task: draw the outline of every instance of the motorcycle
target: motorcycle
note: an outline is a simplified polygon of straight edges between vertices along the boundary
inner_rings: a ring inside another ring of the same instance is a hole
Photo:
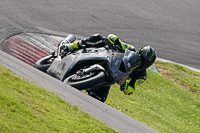
[[[131,72],[128,70],[130,57],[129,56],[131,51],[127,49],[123,52],[119,47],[106,45],[107,46],[96,48],[86,48],[83,44],[82,49],[80,49],[72,52],[68,52],[63,50],[61,45],[58,45],[58,50],[50,55],[43,58],[39,60],[35,63],[34,67],[48,74],[77,89],[81,90],[85,89],[86,90],[91,90],[97,87],[101,87],[110,86],[116,83],[120,85],[123,85],[129,76]],[[65,39],[68,43],[72,43],[76,40],[76,36],[70,35]],[[138,59],[135,59],[135,68],[139,66]],[[136,55],[135,58],[138,58]]]

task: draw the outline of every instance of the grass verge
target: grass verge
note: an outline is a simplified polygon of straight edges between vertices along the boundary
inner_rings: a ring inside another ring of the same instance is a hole
[[[200,73],[196,73],[188,69],[178,65],[166,63],[156,62],[158,69],[162,75],[153,72],[148,70],[148,79],[140,86],[136,90],[134,94],[130,96],[126,96],[121,92],[119,90],[119,85],[113,85],[112,87],[106,103],[111,106],[139,121],[163,133],[181,133],[186,132],[195,133],[200,132],[200,98],[199,94],[200,88]]]
[[[31,83],[21,78],[16,76],[8,70],[0,66],[0,132],[4,133],[5,132],[23,132],[36,133],[34,132],[40,133],[53,132],[80,133],[97,132],[95,133],[112,132],[116,132],[115,130],[102,123],[76,107],[71,105],[67,103],[55,94],[50,92],[47,90]]]
[[[148,79],[140,86],[136,90],[135,95],[127,96],[120,91],[118,85],[113,85],[107,100],[106,103],[114,108],[151,127],[163,133],[195,133],[200,132],[200,74],[178,65],[166,63],[156,62],[156,65],[161,75],[148,70]],[[32,84],[27,81],[15,76],[7,70],[1,67],[0,68],[0,128],[2,132],[14,132],[12,131],[21,132],[114,132],[116,131],[108,127],[97,120],[91,117],[74,106],[70,105],[54,94],[33,84]]]

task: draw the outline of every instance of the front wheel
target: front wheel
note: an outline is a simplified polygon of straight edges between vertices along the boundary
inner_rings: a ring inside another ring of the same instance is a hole
[[[47,56],[39,60],[35,63],[34,67],[40,70],[41,71],[46,72],[47,70],[50,66],[51,65],[54,58],[53,59],[53,55],[48,55],[50,56]]]
[[[93,72],[85,75],[83,76],[79,76],[78,74],[74,74],[68,77],[64,80],[64,84],[65,83],[71,86],[80,90],[94,87],[102,83],[106,80],[106,76],[104,72],[102,71],[96,71],[98,72]]]

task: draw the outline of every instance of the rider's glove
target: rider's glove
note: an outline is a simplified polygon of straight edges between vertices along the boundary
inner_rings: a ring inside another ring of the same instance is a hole
[[[64,44],[60,47],[62,51],[63,50],[65,51],[72,52],[74,49],[78,49],[77,43],[79,42],[76,43],[66,44]],[[72,47],[72,48],[71,49],[71,47]]]
[[[127,80],[120,88],[120,90],[124,92],[124,94],[129,95],[133,94],[135,90],[133,87],[129,86]]]
[[[66,45],[62,45],[61,48],[62,49],[65,51],[69,51],[69,48],[67,47],[70,47]]]

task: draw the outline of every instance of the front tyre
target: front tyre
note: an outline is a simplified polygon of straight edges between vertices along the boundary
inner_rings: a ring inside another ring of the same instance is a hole
[[[83,76],[79,76],[78,74],[74,74],[68,77],[64,80],[64,84],[65,83],[71,86],[80,90],[86,89],[88,88],[92,88],[100,84],[106,80],[106,76],[104,72],[102,71],[96,71],[98,72],[93,72],[85,75]]]
[[[48,68],[49,68],[52,63],[53,55],[48,55],[50,56],[47,56],[39,60],[35,63],[34,67],[40,70],[41,71],[46,72]]]

